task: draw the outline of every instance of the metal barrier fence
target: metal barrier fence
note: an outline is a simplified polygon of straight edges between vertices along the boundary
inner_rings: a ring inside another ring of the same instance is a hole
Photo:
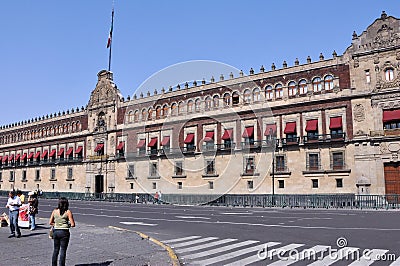
[[[345,194],[298,194],[294,195],[282,194],[273,195],[267,194],[250,195],[236,194],[227,194],[222,196],[207,194],[202,195],[196,194],[162,194],[161,202],[167,204],[224,206],[259,207],[320,208],[336,208],[359,209],[400,209],[400,195],[367,195]],[[154,199],[153,195],[142,193],[84,193],[62,192],[42,192],[41,198],[54,199],[65,197],[71,200],[104,201],[146,203],[153,203]],[[8,197],[8,191],[0,190],[0,196]],[[27,195],[27,191],[22,192]]]

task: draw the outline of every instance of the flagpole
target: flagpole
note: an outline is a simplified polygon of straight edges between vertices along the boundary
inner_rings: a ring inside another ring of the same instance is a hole
[[[110,33],[109,39],[110,37],[109,43],[110,41],[109,46],[109,54],[108,71],[112,70],[111,69],[111,64],[112,48],[112,37],[113,25],[114,11],[114,7],[112,10],[112,17]]]

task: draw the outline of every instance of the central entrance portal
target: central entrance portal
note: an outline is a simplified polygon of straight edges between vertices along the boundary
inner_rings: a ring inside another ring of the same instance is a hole
[[[96,194],[103,193],[104,191],[104,176],[102,175],[96,175],[95,178],[95,192]]]

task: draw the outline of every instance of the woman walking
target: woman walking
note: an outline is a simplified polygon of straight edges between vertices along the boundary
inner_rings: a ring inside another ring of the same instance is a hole
[[[52,258],[52,265],[57,266],[57,259],[60,252],[60,256],[59,261],[60,266],[65,266],[66,257],[66,253],[69,242],[70,236],[69,227],[75,227],[75,223],[72,212],[69,209],[69,204],[68,200],[64,197],[59,199],[58,208],[54,209],[51,215],[50,219],[49,224],[54,227],[53,239],[54,241],[54,248]]]

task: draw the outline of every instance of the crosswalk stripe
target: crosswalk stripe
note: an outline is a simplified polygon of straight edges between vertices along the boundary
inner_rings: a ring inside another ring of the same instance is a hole
[[[265,251],[263,252],[259,252],[255,255],[251,256],[235,262],[227,265],[233,266],[237,266],[246,265],[263,260],[267,259],[268,260],[279,254],[283,254],[288,251],[305,245],[303,244],[290,244],[282,247],[269,250],[265,245],[263,249]],[[268,244],[268,248],[270,247]]]
[[[400,255],[396,260],[397,261],[395,261],[389,265],[392,266],[400,266]]]
[[[195,259],[215,254],[236,248],[245,246],[250,245],[256,243],[260,242],[259,241],[250,240],[242,242],[241,242],[222,247],[193,254],[181,256],[185,259]]]
[[[187,252],[198,251],[207,248],[216,246],[222,244],[228,243],[234,241],[238,240],[236,239],[223,239],[217,241],[205,244],[199,245],[192,247],[180,249],[174,250],[178,253],[183,253]]]
[[[313,247],[308,249],[303,250],[299,253],[297,253],[293,256],[283,258],[279,261],[277,261],[271,264],[268,265],[271,266],[287,266],[295,263],[302,260],[309,259],[317,258],[318,254],[318,253],[326,251],[330,246],[317,245]]]
[[[381,256],[388,252],[390,250],[376,249],[372,249],[368,254],[364,254],[362,257],[350,264],[348,265],[351,266],[366,266],[370,265],[376,261],[379,257],[377,256]]]
[[[173,248],[177,248],[181,247],[188,246],[205,242],[212,240],[219,239],[216,237],[206,237],[208,238],[203,238],[186,242],[175,244],[173,244],[169,245]]]
[[[269,243],[262,244],[255,246],[243,249],[241,249],[237,251],[228,253],[215,257],[207,259],[200,261],[195,261],[194,264],[199,264],[203,266],[223,261],[230,259],[249,253],[256,251],[262,250],[265,246],[269,246],[267,247],[274,246],[279,244],[281,243],[275,242],[267,242]],[[236,265],[240,265],[242,264],[238,264]]]
[[[190,236],[182,238],[167,240],[161,242],[168,244],[171,243],[180,242],[182,241],[194,239],[201,238],[201,236]]]
[[[322,260],[315,261],[314,263],[309,264],[309,266],[327,266],[332,264],[342,259],[347,256],[349,256],[354,252],[358,250],[358,248],[350,247],[345,247],[335,252],[333,252],[324,257]]]

